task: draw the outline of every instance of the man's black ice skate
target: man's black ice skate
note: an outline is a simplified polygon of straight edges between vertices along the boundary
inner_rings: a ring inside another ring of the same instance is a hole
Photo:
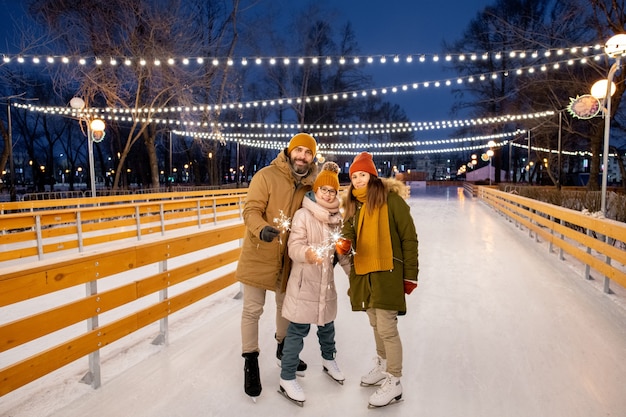
[[[305,376],[304,371],[306,371],[308,366],[307,365],[304,361],[300,360],[296,370],[296,374],[299,376]],[[283,352],[284,342],[282,342],[277,345],[276,357],[278,361],[278,365],[280,368],[283,354]]]
[[[259,351],[241,354],[245,358],[244,373],[244,392],[255,400],[260,394],[262,390],[259,371],[258,360]]]

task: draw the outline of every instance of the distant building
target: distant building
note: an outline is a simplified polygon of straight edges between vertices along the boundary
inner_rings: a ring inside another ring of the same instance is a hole
[[[491,166],[483,166],[485,167],[475,169],[467,172],[466,175],[466,181],[490,181],[495,182],[496,167]],[[501,170],[500,174],[500,178],[503,179],[505,178],[506,172],[505,170]]]

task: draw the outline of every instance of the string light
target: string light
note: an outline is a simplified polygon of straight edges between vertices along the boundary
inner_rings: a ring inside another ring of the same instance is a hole
[[[460,77],[453,80],[440,80],[417,82],[412,83],[409,89],[408,84],[392,86],[382,87],[378,89],[350,91],[339,93],[328,94],[300,97],[289,97],[277,99],[270,99],[254,101],[246,101],[213,105],[207,104],[199,105],[200,111],[243,110],[251,108],[281,105],[290,105],[294,103],[326,101],[362,97],[375,96],[379,94],[386,94],[390,91],[395,94],[400,91],[405,92],[411,90],[418,90],[420,86],[427,88],[432,84],[436,89],[443,85],[450,86],[454,84],[461,85],[466,82],[473,83],[477,77],[481,81],[485,81],[489,79],[495,80],[502,76],[507,77],[511,72],[521,76],[525,73],[531,75],[535,73],[535,65],[514,69],[505,69],[500,71],[487,74],[471,75],[464,77]],[[569,59],[559,62],[552,63],[555,70],[559,68],[560,63],[565,63],[571,65],[578,60]],[[543,73],[548,70],[544,63],[538,66],[539,72]],[[578,61],[585,63],[589,61],[585,58],[579,58]],[[162,109],[156,109],[157,112],[165,111]],[[169,111],[173,111],[172,106]]]
[[[361,143],[318,143],[319,152],[340,155],[354,155],[364,149],[384,149],[393,148],[393,151],[371,151],[377,155],[390,155],[394,154],[401,155],[424,154],[473,150],[484,148],[489,141],[496,140],[505,140],[496,146],[508,143],[505,139],[523,134],[527,131],[519,129],[515,131],[504,133],[462,138],[425,140],[405,142]],[[220,141],[229,140],[245,146],[266,149],[278,150],[286,148],[289,141],[250,139],[251,135],[236,133],[229,134],[219,133],[184,131],[174,130],[173,134],[201,139]],[[423,146],[433,146],[476,141],[487,141],[478,145],[450,148],[417,150],[415,149],[401,150],[397,148],[413,148]],[[312,132],[312,136],[323,137],[324,133]],[[289,138],[293,134],[285,134]]]
[[[302,65],[308,62],[314,65],[321,61],[329,65],[336,62],[342,65],[348,62],[359,63],[363,61],[369,64],[386,64],[388,55],[393,57],[392,61],[397,64],[401,62],[410,63],[414,61],[422,63],[430,62],[435,64],[441,60],[439,54],[419,53],[408,54],[404,60],[400,59],[401,54],[391,53],[392,54],[372,55],[364,56],[360,55],[350,56],[295,56],[257,57],[254,62],[259,65],[268,64],[272,66],[281,63],[286,66],[295,61]],[[568,48],[552,48],[544,50],[541,54],[537,51],[514,50],[506,52],[501,51],[477,53],[478,52],[446,53],[444,57],[444,62],[464,62],[469,54],[471,60],[476,60],[479,55],[486,61],[490,56],[495,60],[501,60],[503,55],[507,55],[511,58],[521,59],[532,58],[530,59],[547,58],[553,56],[576,55],[600,52],[604,45],[597,44],[593,45],[575,46]],[[101,65],[106,61],[114,67],[119,61],[131,66],[134,61],[143,66],[148,65],[149,61],[143,58],[120,56],[112,56],[105,60],[100,57],[86,56],[49,55],[46,61],[50,64],[60,61],[64,63],[78,62],[81,66],[90,63]],[[162,62],[167,62],[170,66],[180,62],[186,67],[191,61],[201,65],[208,59],[215,66],[233,66],[237,63],[245,67],[248,63],[248,57],[237,58],[231,57],[197,57],[154,57],[150,62],[156,66],[160,66]],[[29,59],[36,64],[42,61],[37,55],[19,55],[4,53],[2,62],[9,63],[15,61],[24,64]]]
[[[362,135],[404,133],[412,131],[467,127],[532,120],[555,115],[555,111],[546,111],[529,114],[506,115],[475,119],[425,122],[331,124],[323,125],[264,123],[210,123],[192,122],[168,119],[139,118],[144,123],[156,123],[189,127],[209,127],[219,129],[290,129],[289,133],[247,133],[218,131],[217,133],[173,130],[174,134],[191,137],[220,141],[228,140],[252,147],[280,150],[285,148],[294,130],[318,131],[312,132],[313,136],[324,138],[350,137]],[[339,155],[355,155],[364,149],[378,149],[393,148],[393,151],[370,151],[374,155],[412,155],[470,151],[488,147],[488,141],[500,140],[496,146],[503,146],[509,143],[508,138],[525,134],[525,130],[519,130],[497,134],[459,138],[441,139],[426,139],[415,141],[371,143],[319,143],[320,150]],[[10,103],[15,107],[37,112],[77,118],[92,117],[101,113],[102,109],[86,108],[79,110],[68,107],[53,107],[33,106],[29,104]],[[137,113],[152,112],[156,109],[124,109],[123,112],[132,116],[109,116],[105,119],[123,122],[132,122],[137,120]],[[447,148],[398,150],[400,148],[441,145],[477,141],[487,141],[477,145]],[[561,151],[568,155],[591,156],[591,152],[583,151],[570,152]],[[555,153],[557,150],[533,147],[532,150]],[[176,110],[180,112],[198,109],[191,107],[177,107]],[[284,137],[288,141],[278,141],[266,139]],[[525,145],[512,142],[513,146],[528,149]]]
[[[588,151],[573,151],[561,150],[561,153],[566,155],[577,156],[591,157],[594,155]],[[557,154],[559,153],[558,149],[551,149],[540,147],[535,146],[531,146],[531,150],[548,153]],[[512,142],[512,146],[517,147],[528,150],[528,145],[524,145],[524,144]]]
[[[137,109],[95,108],[83,109],[81,114],[74,113],[73,109],[62,107],[41,107],[12,103],[32,111],[76,117],[99,115],[105,119],[123,122],[157,123],[176,126],[195,127],[228,128],[228,124],[189,121],[155,116],[164,113],[177,113],[181,116],[199,112],[232,109],[243,109],[263,106],[290,105],[295,103],[353,99],[381,94],[404,92],[422,88],[458,85],[497,78],[513,73],[520,75],[547,71],[549,67],[544,63],[537,66],[530,65],[515,69],[444,80],[433,80],[359,91],[348,91],[334,94],[240,102],[217,105],[202,104],[184,107],[146,108]],[[346,129],[345,125],[331,125],[322,128],[318,126],[297,126],[303,130],[318,130],[317,136],[323,137],[352,136],[363,134],[383,134],[475,126],[490,123],[504,123],[541,117],[551,116],[555,112],[543,112],[534,114],[470,120],[395,124],[353,124]],[[287,67],[294,59],[300,66],[310,62],[315,64],[322,60],[327,64],[338,63],[342,65],[349,61],[359,64],[362,60],[369,64],[380,63],[385,64],[389,55],[394,63],[415,61],[422,62],[439,62],[439,54],[409,54],[403,61],[398,54],[345,57],[258,57],[253,61],[259,65],[266,63],[273,65],[281,63]],[[549,57],[553,55],[563,57],[568,53],[573,55],[595,53],[595,56],[570,57],[550,64],[555,71],[563,64],[572,65],[577,62],[585,64],[591,60],[598,61],[604,54],[600,53],[602,45],[562,48],[542,51],[509,51],[509,56],[517,59]],[[150,65],[161,66],[162,58],[147,60],[142,58],[112,57],[105,60],[95,57],[48,56],[45,60],[48,64],[77,62],[84,66],[91,62],[101,66],[106,62],[113,67],[122,61],[127,67],[136,63],[143,66]],[[374,148],[419,146],[452,143],[456,141],[480,140],[474,137],[430,142],[429,141],[390,143],[368,146]],[[505,52],[446,54],[446,62],[457,60],[462,63],[468,56],[475,61],[480,55],[484,61],[489,58],[500,59]],[[41,59],[36,56],[4,54],[2,60],[6,64],[15,61],[24,65],[29,57],[34,64],[41,64]],[[455,152],[480,148],[486,145],[468,147],[425,150],[411,150],[405,152],[416,153]],[[171,66],[180,63],[186,66],[194,61],[202,65],[204,57],[174,58],[163,59]],[[363,144],[334,144],[328,148],[336,152],[350,152],[358,146],[362,148]],[[212,58],[213,66],[225,65],[232,66],[238,61],[233,58]],[[237,125],[237,128],[260,128],[261,124],[250,124]],[[282,141],[273,145],[280,149],[287,145]],[[241,58],[241,66],[247,66],[248,58]],[[262,141],[257,146],[267,146],[272,142]],[[228,131],[220,134],[221,138],[230,137]],[[274,129],[287,129],[286,125],[277,125]],[[514,135],[520,132],[512,132],[504,135]],[[233,138],[243,136],[235,133]],[[378,154],[399,154],[395,152]],[[190,136],[199,136],[196,132]],[[247,146],[254,146],[254,141]]]
[[[90,117],[110,113],[105,119],[123,122],[132,122],[139,118],[151,123],[164,124],[180,124],[184,126],[197,126],[221,130],[234,129],[241,129],[252,130],[257,129],[268,130],[283,130],[318,131],[320,136],[353,135],[357,132],[357,134],[369,134],[402,133],[478,126],[516,122],[554,116],[554,111],[545,111],[526,114],[504,115],[473,119],[432,121],[424,122],[353,123],[323,124],[268,123],[198,122],[164,118],[140,117],[139,113],[152,114],[171,111],[168,109],[160,109],[150,108],[138,109],[86,108],[79,111],[68,107],[53,107],[35,106],[31,104],[12,103],[13,106],[35,112],[50,114],[68,115],[72,117]],[[202,107],[193,107],[176,107],[173,111],[180,113],[188,113],[192,111],[202,111]],[[127,114],[121,116],[117,113]]]

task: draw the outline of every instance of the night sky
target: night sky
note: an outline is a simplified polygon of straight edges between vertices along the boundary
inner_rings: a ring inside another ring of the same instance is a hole
[[[486,6],[494,2],[487,0],[455,0],[441,1],[393,0],[364,2],[360,0],[340,0],[336,1],[322,0],[320,3],[338,11],[337,22],[351,21],[362,55],[437,53],[441,55],[443,41],[451,43],[459,39],[471,20]],[[440,87],[436,89],[402,92],[386,97],[387,100],[401,105],[411,121],[438,121],[451,119],[450,108],[453,102],[450,87]],[[385,65],[370,65],[368,70],[373,76],[377,88],[408,83],[430,81],[454,78],[454,74],[443,71],[443,66],[431,63],[421,64],[415,61],[411,64],[401,63],[395,64],[389,60]],[[299,8],[303,1],[279,0],[287,8]]]
[[[425,2],[410,0],[392,0],[367,2],[367,6],[362,0],[343,0],[337,1],[321,0],[320,4],[335,12],[333,21],[339,24],[351,21],[362,55],[398,54],[441,53],[444,39],[450,43],[460,38],[470,20],[476,16],[478,12],[493,1],[481,0],[456,0]],[[399,104],[404,109],[410,120],[415,122],[447,120],[451,118],[449,111],[452,101],[450,87],[433,88],[408,91],[386,96],[386,100]],[[366,71],[374,76],[375,86],[379,88],[407,83],[430,81],[452,78],[454,74],[443,71],[443,66],[431,63],[406,62],[394,63],[390,60],[385,64],[370,65]],[[6,51],[15,51],[11,33],[15,21],[20,19],[23,2],[14,0],[0,0],[0,53]],[[306,2],[290,0],[261,0],[257,6],[262,8],[264,2],[275,8],[278,4],[287,15],[297,8],[301,9]]]

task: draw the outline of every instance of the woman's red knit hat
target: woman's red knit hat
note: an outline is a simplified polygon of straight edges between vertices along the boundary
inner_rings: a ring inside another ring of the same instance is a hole
[[[350,177],[355,172],[361,171],[369,173],[369,174],[377,177],[378,173],[375,165],[373,161],[373,155],[367,152],[362,152],[355,157],[349,169]]]

